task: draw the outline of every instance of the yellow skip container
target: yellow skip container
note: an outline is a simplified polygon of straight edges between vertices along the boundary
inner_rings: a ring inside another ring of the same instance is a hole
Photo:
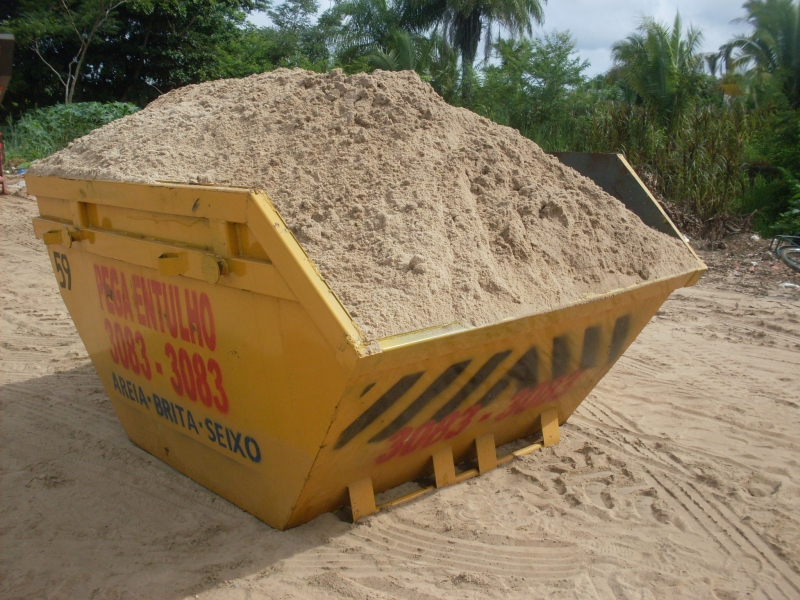
[[[487,470],[511,457],[497,457],[496,447],[542,430],[543,442],[518,451],[518,455],[558,441],[558,429],[625,350],[674,289],[695,284],[706,268],[699,259],[694,270],[603,295],[562,309],[471,329],[445,325],[368,343],[263,192],[244,189],[170,184],[151,185],[27,176],[28,192],[37,196],[40,216],[34,219],[35,234],[47,244],[59,290],[129,438],[140,447],[277,529],[290,528],[349,502],[355,518],[376,511],[374,494],[432,473],[437,486],[451,484]],[[680,235],[620,155],[574,155],[558,157],[611,191],[626,190],[620,198],[652,227]],[[478,467],[461,473],[454,466],[472,457]]]

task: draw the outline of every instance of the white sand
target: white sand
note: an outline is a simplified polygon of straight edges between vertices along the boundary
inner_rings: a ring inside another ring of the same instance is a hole
[[[678,291],[562,430],[562,443],[485,475],[351,525],[328,513],[297,529],[278,533],[132,445],[126,438],[59,297],[44,247],[31,233],[34,201],[13,196],[0,199],[2,275],[0,337],[0,599],[175,599],[234,600],[272,598],[428,599],[441,598],[800,598],[800,393],[800,303],[795,289],[760,298],[704,286]]]

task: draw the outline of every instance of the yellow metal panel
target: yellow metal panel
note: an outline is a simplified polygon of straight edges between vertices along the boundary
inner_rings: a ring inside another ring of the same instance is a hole
[[[42,197],[37,197],[37,204],[40,215],[48,217],[55,220],[72,222],[72,209],[69,202],[60,198]]]
[[[270,257],[258,241],[250,228],[245,224],[237,224],[236,229],[238,234],[239,246],[239,250],[242,256],[266,260]]]
[[[372,514],[377,511],[371,480],[372,479],[366,478],[353,483],[348,486],[350,503],[352,511],[352,518],[354,523],[364,516]]]
[[[452,447],[446,446],[433,452],[432,461],[436,484],[436,487],[439,488],[454,484],[456,481],[455,466],[453,460]]]
[[[273,525],[282,528],[311,468],[322,434],[315,443],[289,429],[280,412],[292,404],[285,365],[264,360],[272,353],[283,354],[279,343],[281,332],[274,307],[264,307],[269,298],[179,277],[160,277],[156,271],[93,255],[73,249],[53,253],[64,271],[63,256],[69,256],[71,281],[61,293],[127,433],[137,444]],[[207,464],[208,453],[199,453],[199,445],[218,455],[212,463],[223,469],[217,472]],[[271,308],[271,322],[258,313]],[[149,427],[158,430],[155,438],[143,431]],[[262,497],[252,499],[253,489],[262,489]],[[242,468],[255,472],[241,480]],[[257,321],[262,335],[251,335]]]
[[[89,227],[90,223],[86,203],[74,201],[70,201],[70,205],[73,225],[76,227],[81,229]]]
[[[545,447],[557,444],[560,440],[559,422],[558,413],[555,408],[550,408],[545,410],[539,415],[540,421],[540,430],[542,431],[543,443]]]
[[[162,276],[182,275],[188,271],[189,267],[188,257],[187,252],[177,252],[163,253],[157,257],[157,266],[158,274]]]
[[[292,431],[298,444],[312,452],[314,458],[333,418],[338,401],[342,395],[351,372],[339,363],[333,350],[315,325],[303,306],[299,303],[279,301],[279,309],[286,373],[290,382],[292,415],[281,423]]]
[[[214,253],[222,257],[230,257],[239,254],[239,245],[237,237],[237,233],[236,224],[225,221],[211,220],[210,222]]]
[[[133,443],[192,479],[275,528],[283,528],[285,522],[278,517],[282,510],[280,499],[275,496],[281,489],[275,490],[274,477],[284,478],[286,491],[291,493],[292,486],[291,477],[284,473],[273,473],[269,476],[231,459],[212,448],[198,444],[190,437],[180,433],[168,425],[154,420],[148,415],[128,406],[127,400],[118,400],[111,395],[113,406],[129,438]],[[265,455],[280,456],[283,451],[280,447],[270,448],[268,442],[262,450]]]
[[[497,467],[497,453],[493,433],[488,433],[477,437],[475,441],[476,447],[476,452],[479,471],[482,474]]]
[[[205,250],[213,251],[214,243],[209,221],[205,218],[180,216],[99,204],[89,204],[87,209],[90,226],[107,231],[131,234],[153,240],[182,244]]]
[[[51,177],[26,176],[27,192],[32,195],[59,198],[69,201],[75,201],[109,205],[138,210],[157,212],[181,216],[215,219],[240,223],[245,222],[249,190],[241,188],[207,187],[185,184],[141,184],[121,182],[76,180]]]

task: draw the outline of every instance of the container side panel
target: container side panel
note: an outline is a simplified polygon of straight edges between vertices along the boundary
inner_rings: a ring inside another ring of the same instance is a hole
[[[555,312],[398,347],[367,358],[345,391],[343,400],[289,525],[293,526],[346,502],[347,485],[370,476],[377,493],[431,472],[431,457],[449,446],[457,463],[474,455],[475,439],[493,433],[497,446],[533,434],[538,428],[538,416],[549,407],[556,407],[561,424],[567,419],[629,345],[673,289],[685,284],[686,275]]]
[[[276,528],[282,527],[285,521],[275,516],[285,511],[273,502],[275,492],[273,482],[258,472],[206,446],[198,444],[188,436],[177,434],[167,422],[155,422],[146,414],[130,406],[126,400],[112,399],[112,404],[130,440],[138,446],[210,490],[215,491],[234,504]],[[265,455],[280,455],[280,447],[271,448],[269,442],[263,450]],[[224,495],[218,490],[225,490]]]
[[[610,153],[593,153],[557,152],[552,154],[563,163],[593,181],[606,192],[620,200],[646,224],[659,231],[680,239],[680,234],[664,211],[621,155]]]
[[[276,299],[178,276],[160,277],[156,270],[87,253],[76,243],[70,250],[57,245],[48,248],[62,296],[123,425],[133,442],[275,527],[283,527],[305,481],[322,436],[314,443],[284,426],[283,413],[290,404],[287,367],[274,357],[284,354]]]

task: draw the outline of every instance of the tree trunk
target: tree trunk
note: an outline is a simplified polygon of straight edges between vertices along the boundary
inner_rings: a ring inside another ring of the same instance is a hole
[[[141,47],[142,56],[136,67],[133,75],[130,80],[131,82],[126,89],[120,100],[122,102],[127,102],[136,82],[138,82],[141,71],[145,61],[145,50],[147,47],[154,22],[154,17],[152,14],[149,19],[144,38]]]
[[[461,75],[461,94],[462,104],[466,107],[471,106],[471,87],[472,63],[462,54]]]
[[[458,24],[455,38],[460,49],[462,64],[462,81],[461,92],[462,102],[465,107],[471,107],[472,101],[472,85],[473,66],[480,41],[483,24],[480,11],[473,11],[468,15],[462,18]]]

